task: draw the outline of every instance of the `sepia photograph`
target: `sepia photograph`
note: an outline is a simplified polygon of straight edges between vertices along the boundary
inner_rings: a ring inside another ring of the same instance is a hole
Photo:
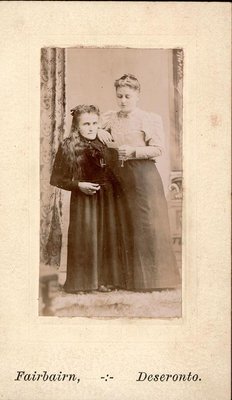
[[[86,47],[60,48],[43,47],[41,51],[40,168],[40,261],[39,284],[39,315],[65,317],[111,317],[178,318],[182,316],[182,192],[183,86],[184,54],[181,48],[169,49],[96,48]]]
[[[231,7],[228,3],[206,2],[158,2],[4,1],[0,3],[1,38],[2,99],[1,112],[1,221],[2,235],[1,258],[1,383],[0,400],[107,400],[111,399],[136,400],[229,400],[231,396],[230,364],[231,264],[229,215],[231,211],[230,191],[231,133]]]

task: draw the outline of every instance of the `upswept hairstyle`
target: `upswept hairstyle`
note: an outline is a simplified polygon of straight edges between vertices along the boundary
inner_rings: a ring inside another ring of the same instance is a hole
[[[79,133],[79,120],[81,115],[87,113],[91,114],[95,114],[98,116],[100,115],[100,111],[98,107],[94,105],[90,105],[82,104],[84,105],[79,105],[76,107],[70,110],[70,112],[73,118],[72,119],[70,134],[68,138],[64,140],[63,144],[63,148],[69,161],[69,162],[74,163],[76,159],[78,153],[84,146],[81,141],[81,137]]]
[[[115,81],[114,85],[116,89],[118,88],[125,87],[129,87],[139,92],[140,92],[140,84],[136,77],[134,75],[130,74],[124,74],[122,77],[116,80]]]

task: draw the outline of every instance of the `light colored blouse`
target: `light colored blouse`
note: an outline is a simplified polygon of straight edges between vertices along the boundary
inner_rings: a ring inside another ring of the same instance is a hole
[[[102,128],[110,132],[113,139],[117,144],[118,146],[125,145],[132,146],[135,150],[136,158],[153,158],[162,154],[164,147],[164,137],[162,120],[159,115],[152,113],[146,112],[138,108],[127,114],[121,113],[123,112],[109,111],[101,116]]]

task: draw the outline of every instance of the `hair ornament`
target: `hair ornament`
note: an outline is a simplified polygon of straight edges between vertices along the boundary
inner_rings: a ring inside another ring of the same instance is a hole
[[[70,112],[71,116],[74,116],[75,110],[75,108],[71,109]]]

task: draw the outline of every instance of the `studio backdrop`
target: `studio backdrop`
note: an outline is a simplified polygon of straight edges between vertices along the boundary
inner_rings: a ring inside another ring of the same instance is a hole
[[[116,48],[42,48],[41,53],[41,169],[41,219],[40,244],[41,264],[54,265],[59,267],[61,284],[65,280],[67,235],[69,216],[69,198],[70,194],[53,187],[49,184],[51,170],[59,143],[70,134],[71,120],[70,110],[79,104],[96,104],[102,113],[111,110],[117,110],[115,94],[114,81],[126,73],[130,73],[136,76],[141,85],[141,91],[139,107],[144,110],[159,114],[162,118],[164,130],[164,154],[157,161],[157,167],[160,173],[168,203],[173,246],[178,263],[181,270],[181,225],[182,203],[182,100],[183,76],[183,53],[181,49],[138,49]]]

